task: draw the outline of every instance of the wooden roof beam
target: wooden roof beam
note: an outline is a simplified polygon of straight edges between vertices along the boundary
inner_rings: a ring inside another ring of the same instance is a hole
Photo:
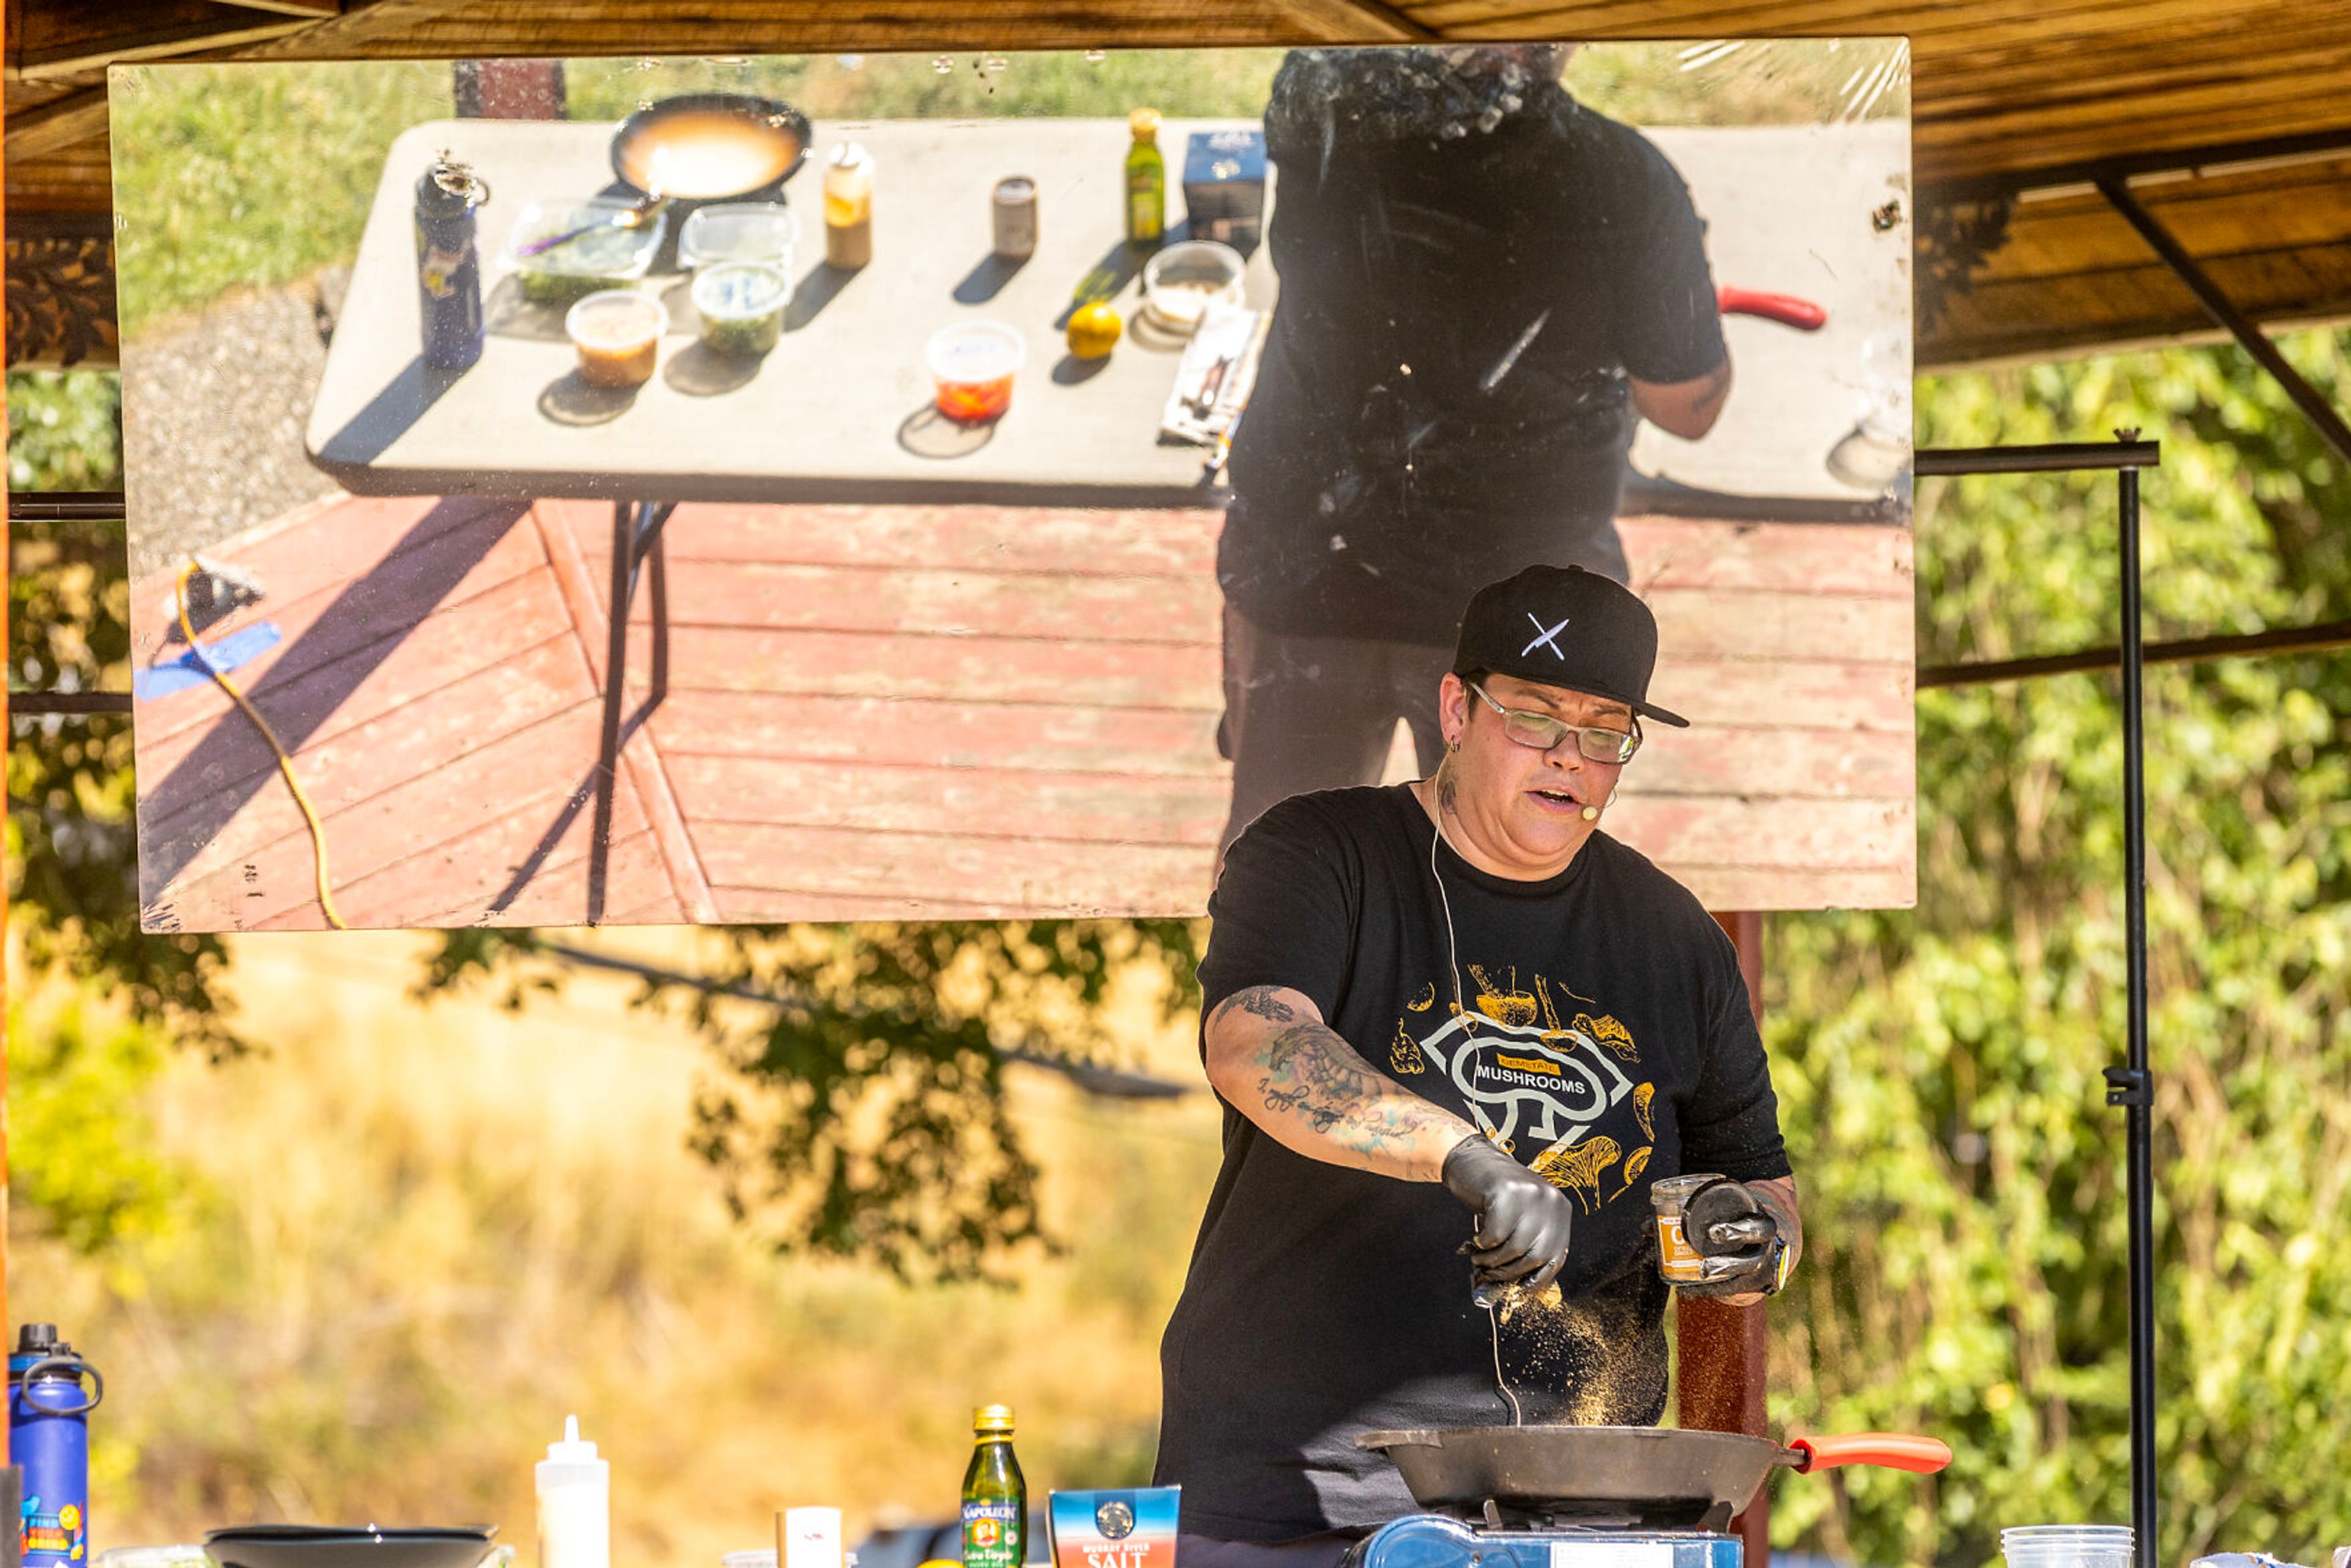
[[[11,158],[37,157],[105,134],[108,127],[108,98],[104,86],[86,88],[30,109],[11,110],[5,117],[5,154]]]
[[[1437,39],[1444,36],[1380,0],[1277,0],[1277,9],[1315,41],[1340,44],[1403,43]]]
[[[2094,190],[2103,179],[2117,178],[2137,180],[2166,175],[2189,176],[2231,172],[2250,168],[2319,160],[2351,150],[2351,128],[2337,127],[2323,131],[2273,138],[1990,173],[1959,179],[1920,182],[1920,199],[1945,202],[1984,200],[2003,196],[2042,196],[2063,192]]]
[[[290,16],[210,0],[145,0],[142,4],[88,5],[70,0],[22,0],[21,26],[8,51],[6,68],[9,78],[31,80],[84,73],[115,64],[167,58],[197,51],[259,43],[320,25],[314,15]]]
[[[223,4],[244,9],[304,18],[312,21],[323,20],[340,16],[344,9],[342,0],[222,0]]]

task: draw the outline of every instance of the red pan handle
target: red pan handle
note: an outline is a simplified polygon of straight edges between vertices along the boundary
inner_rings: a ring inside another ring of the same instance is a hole
[[[1820,329],[1826,323],[1827,312],[1822,305],[1793,296],[1755,291],[1727,286],[1718,288],[1719,308],[1724,313],[1762,317],[1802,330],[1810,331]]]
[[[1922,1436],[1893,1433],[1872,1432],[1845,1435],[1802,1437],[1792,1440],[1788,1448],[1799,1457],[1794,1467],[1801,1474],[1814,1469],[1857,1464],[1875,1465],[1918,1473],[1932,1473],[1943,1469],[1952,1459],[1951,1448],[1939,1440]]]

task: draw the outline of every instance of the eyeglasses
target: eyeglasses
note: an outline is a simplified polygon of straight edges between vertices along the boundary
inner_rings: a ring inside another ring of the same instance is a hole
[[[1467,686],[1502,717],[1504,735],[1513,742],[1534,749],[1549,751],[1573,734],[1581,756],[1592,761],[1620,765],[1630,760],[1641,745],[1642,736],[1635,717],[1629,731],[1603,727],[1574,726],[1543,712],[1507,709],[1474,681]]]

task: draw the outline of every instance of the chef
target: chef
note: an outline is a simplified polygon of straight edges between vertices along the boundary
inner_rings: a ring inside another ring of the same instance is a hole
[[[1539,565],[1480,590],[1469,602],[1437,701],[1445,751],[1434,776],[1405,785],[1298,795],[1270,808],[1231,848],[1211,903],[1212,939],[1200,967],[1207,1073],[1225,1105],[1224,1159],[1163,1348],[1164,1408],[1155,1479],[1182,1485],[1183,1568],[1317,1568],[1413,1502],[1387,1458],[1353,1442],[1366,1430],[1534,1422],[1656,1424],[1667,1398],[1666,1298],[1650,1185],[1687,1172],[1721,1175],[1750,1216],[1729,1228],[1698,1291],[1745,1304],[1779,1289],[1802,1244],[1797,1204],[1766,1061],[1731,943],[1687,891],[1604,831],[1604,817],[1649,722],[1687,723],[1647,700],[1657,628],[1640,599],[1605,576]]]

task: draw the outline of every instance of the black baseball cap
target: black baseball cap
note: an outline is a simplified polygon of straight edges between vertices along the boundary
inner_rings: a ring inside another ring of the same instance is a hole
[[[1623,585],[1583,568],[1534,565],[1476,592],[1463,615],[1452,671],[1458,676],[1480,670],[1624,702],[1637,714],[1668,725],[1687,727],[1688,720],[1646,700],[1659,640],[1655,617],[1641,600]]]

